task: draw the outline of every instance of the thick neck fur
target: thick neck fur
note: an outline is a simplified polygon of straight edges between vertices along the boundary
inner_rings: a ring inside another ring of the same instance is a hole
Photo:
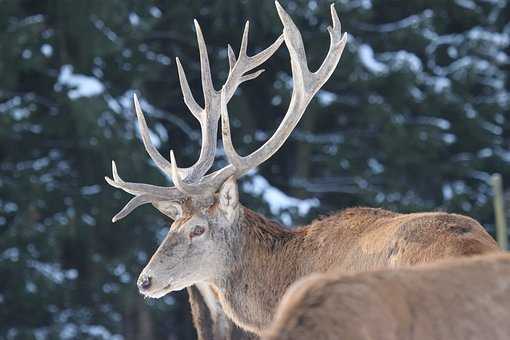
[[[217,291],[218,297],[226,314],[239,326],[258,334],[269,324],[279,301],[289,286],[298,279],[313,272],[325,272],[331,270],[339,270],[343,272],[356,272],[428,262],[442,258],[481,253],[498,249],[494,241],[477,222],[464,216],[440,213],[398,214],[380,209],[360,208],[348,209],[329,217],[312,222],[309,226],[291,231],[242,206],[238,219],[228,236],[231,247],[225,272],[210,284]]]
[[[242,208],[237,227],[240,229],[233,233],[239,239],[233,240],[232,244],[239,244],[239,248],[233,250],[232,257],[234,259],[225,278],[215,282],[223,306],[228,315],[237,323],[246,329],[258,333],[270,320],[279,299],[291,283],[304,274],[300,272],[301,266],[296,257],[296,251],[303,240],[304,231],[289,231],[274,221],[269,220],[262,216],[246,208]]]

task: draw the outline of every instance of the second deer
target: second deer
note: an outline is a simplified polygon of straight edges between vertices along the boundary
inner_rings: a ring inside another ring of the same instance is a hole
[[[396,340],[400,339],[413,340],[454,340],[477,339],[505,340],[510,338],[510,254],[496,254],[460,259],[451,259],[404,269],[396,269],[346,275],[336,273],[312,274],[292,285],[282,300],[273,323],[262,338],[266,340],[303,340],[314,339],[332,340],[337,339],[360,340]]]

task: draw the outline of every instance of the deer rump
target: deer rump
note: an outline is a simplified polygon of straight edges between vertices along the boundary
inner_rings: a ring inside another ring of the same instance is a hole
[[[386,340],[407,339],[411,340],[426,339],[443,340],[486,339],[510,339],[510,254],[503,253],[445,260],[434,263],[399,269],[375,271],[350,275],[342,275],[338,273],[312,274],[294,283],[281,300],[273,322],[261,339],[267,340],[304,339],[341,339],[358,340],[373,339]]]

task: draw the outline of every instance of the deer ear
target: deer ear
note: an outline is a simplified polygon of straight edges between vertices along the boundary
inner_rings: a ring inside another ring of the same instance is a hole
[[[225,215],[227,219],[232,223],[235,218],[239,204],[239,200],[238,189],[235,177],[231,175],[222,185],[219,191],[219,206],[222,211]]]
[[[175,220],[180,213],[181,211],[180,206],[174,202],[168,201],[160,201],[156,202],[153,202],[152,205],[162,213],[167,216],[174,220]]]

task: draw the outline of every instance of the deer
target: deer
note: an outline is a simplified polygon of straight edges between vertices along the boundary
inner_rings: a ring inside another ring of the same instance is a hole
[[[332,339],[367,340],[371,339],[390,340],[403,339],[412,340],[427,339],[444,340],[489,339],[499,340],[508,339],[510,334],[510,256],[507,252],[462,258],[452,258],[405,268],[387,268],[376,271],[352,274],[338,273],[313,273],[297,281],[287,290],[276,311],[274,320],[263,336],[264,340],[285,340]]]
[[[137,283],[140,293],[149,298],[159,298],[171,292],[191,287],[204,296],[198,298],[210,309],[211,315],[204,314],[194,319],[218,318],[224,315],[243,330],[260,335],[271,321],[278,303],[288,287],[298,279],[311,273],[335,270],[350,273],[429,262],[444,258],[474,255],[499,250],[497,244],[479,223],[467,216],[438,212],[401,214],[376,208],[351,208],[313,222],[309,225],[290,229],[242,205],[239,199],[237,180],[263,163],[279,150],[298,123],[310,102],[336,69],[347,42],[347,34],[342,32],[339,18],[333,4],[330,9],[332,25],[328,27],[330,42],[329,49],[320,67],[315,71],[310,71],[301,34],[289,15],[279,3],[275,2],[278,15],[283,25],[283,33],[270,46],[253,56],[247,54],[249,22],[245,25],[238,56],[228,44],[229,73],[219,91],[213,86],[205,41],[199,25],[195,20],[195,25],[200,57],[204,105],[200,106],[194,98],[180,61],[176,59],[178,74],[185,104],[201,125],[202,145],[198,160],[188,168],[179,167],[172,149],[169,160],[162,156],[151,141],[148,126],[135,93],[133,100],[142,142],[150,158],[163,174],[172,179],[173,185],[168,187],[124,181],[118,174],[116,163],[112,161],[113,178],[105,177],[107,183],[134,196],[111,220],[117,222],[142,204],[150,204],[173,221],[168,233],[139,276]],[[280,125],[264,144],[246,156],[238,155],[232,141],[227,104],[241,83],[257,78],[263,70],[253,71],[272,56],[284,41],[290,57],[293,89],[289,105]],[[228,164],[208,175],[215,158],[220,120],[222,146]]]

